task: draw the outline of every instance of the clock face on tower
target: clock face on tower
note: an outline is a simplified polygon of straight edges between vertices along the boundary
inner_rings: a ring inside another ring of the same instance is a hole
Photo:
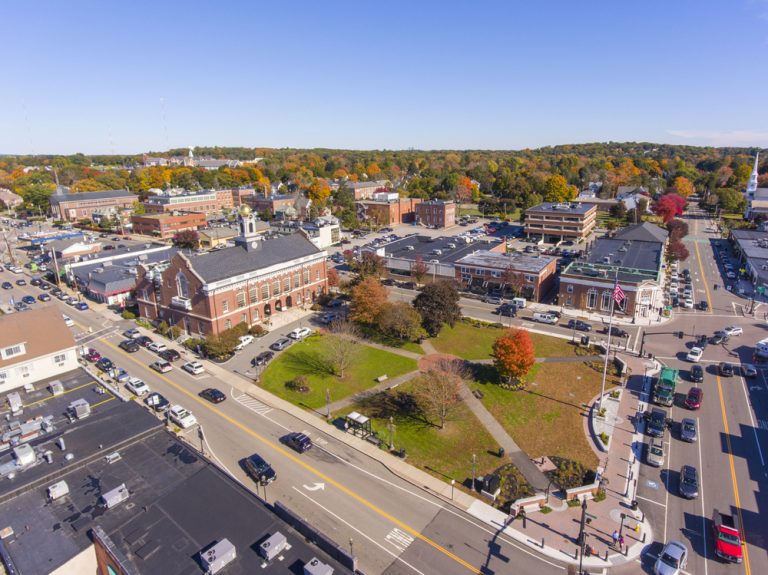
[[[256,248],[258,247],[258,241],[254,241],[251,243],[251,247],[255,249]]]

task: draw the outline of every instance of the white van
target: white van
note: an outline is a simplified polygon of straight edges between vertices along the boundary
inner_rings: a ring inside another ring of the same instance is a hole
[[[558,318],[556,315],[549,313],[545,313],[535,312],[532,317],[533,321],[547,324],[554,325],[558,323]]]
[[[518,309],[518,310],[523,309],[526,307],[526,298],[516,297],[512,299],[511,304]]]

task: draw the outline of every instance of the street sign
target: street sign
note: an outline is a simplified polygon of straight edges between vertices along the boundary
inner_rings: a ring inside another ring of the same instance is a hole
[[[766,289],[765,286],[757,286],[756,290],[758,294],[762,295],[764,294]]]

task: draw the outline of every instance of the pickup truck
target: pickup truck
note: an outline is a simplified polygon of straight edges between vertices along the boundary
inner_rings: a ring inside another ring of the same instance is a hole
[[[713,531],[715,555],[725,561],[736,563],[741,563],[743,559],[742,540],[738,520],[736,516],[722,513],[715,509],[713,516]]]

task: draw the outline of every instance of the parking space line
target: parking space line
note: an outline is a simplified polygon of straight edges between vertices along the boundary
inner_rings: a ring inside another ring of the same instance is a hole
[[[69,389],[59,394],[50,396],[22,406],[24,408],[28,408],[43,403],[61,395],[65,395],[92,385],[99,383],[94,380],[79,386]]]
[[[662,503],[642,496],[636,495],[635,498],[641,500],[666,508],[667,507],[665,503]]]

